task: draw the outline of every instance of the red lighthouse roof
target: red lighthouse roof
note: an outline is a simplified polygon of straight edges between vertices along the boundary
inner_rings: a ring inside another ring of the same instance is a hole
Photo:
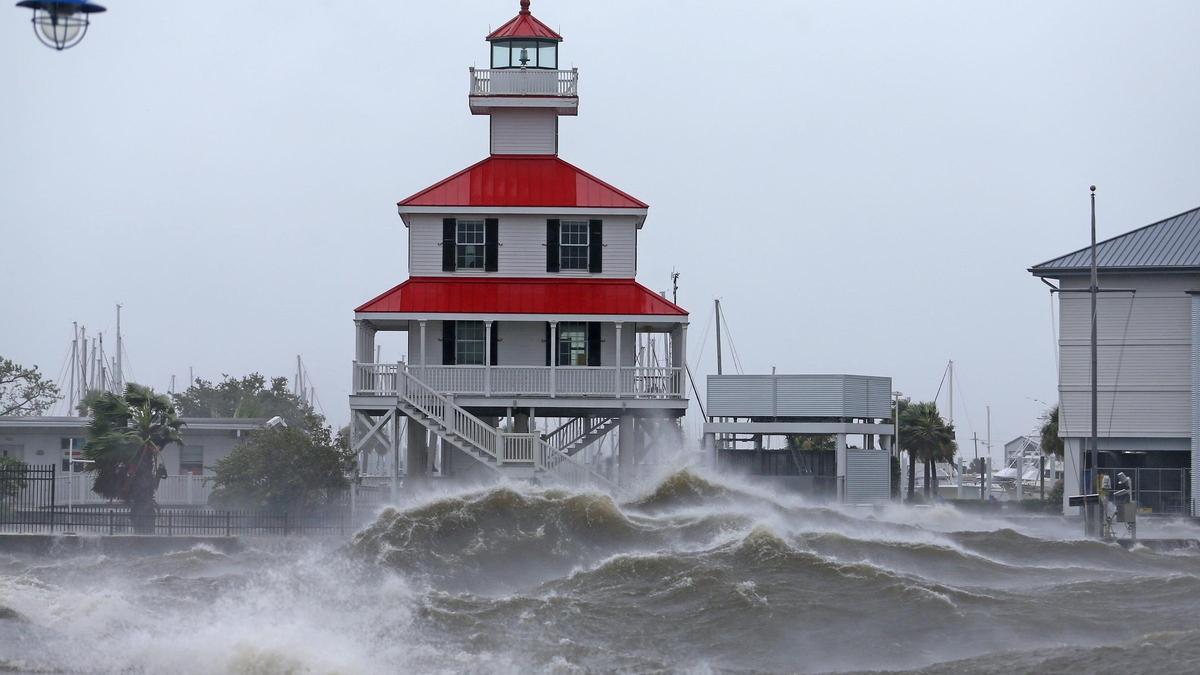
[[[356,313],[442,313],[616,315],[635,316],[688,316],[686,311],[631,279],[561,278],[490,278],[413,277],[358,307]]]
[[[647,209],[646,204],[553,155],[493,155],[400,202],[398,207],[543,207]]]
[[[518,15],[498,28],[487,36],[488,41],[501,39],[524,38],[531,38],[563,41],[561,36],[531,14],[529,8],[530,0],[521,0],[520,4],[521,8]]]

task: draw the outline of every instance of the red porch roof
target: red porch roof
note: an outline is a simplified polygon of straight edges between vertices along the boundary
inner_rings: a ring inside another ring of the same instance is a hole
[[[649,208],[646,204],[553,155],[493,155],[399,202],[398,206],[567,207],[625,208],[640,209]]]
[[[529,8],[530,0],[521,0],[520,4],[521,8],[518,15],[488,35],[486,39],[490,40],[516,38],[536,38],[562,41],[562,37],[531,14]]]
[[[631,279],[492,278],[413,277],[357,308],[355,312],[529,314],[628,315],[687,316],[686,311]]]

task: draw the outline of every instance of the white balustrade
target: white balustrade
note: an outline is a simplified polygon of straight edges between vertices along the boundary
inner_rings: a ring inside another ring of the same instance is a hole
[[[482,396],[549,396],[553,392],[556,396],[615,397],[619,386],[621,397],[659,399],[686,398],[683,368],[670,367],[627,367],[623,368],[566,366],[555,368],[540,366],[407,366],[402,363],[355,363],[353,389],[356,394],[389,396],[400,395],[399,385],[404,381],[400,373],[409,371],[435,392],[443,394]]]
[[[538,446],[542,441],[537,434],[500,433],[501,443],[501,451],[498,455],[498,461],[505,464],[528,463],[534,463]]]
[[[518,69],[471,69],[471,86],[470,95],[475,96],[528,95],[573,97],[578,95],[578,70]]]

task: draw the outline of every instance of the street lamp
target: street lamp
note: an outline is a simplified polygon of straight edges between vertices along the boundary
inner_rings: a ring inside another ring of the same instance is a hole
[[[60,51],[77,45],[85,37],[89,23],[89,14],[107,11],[105,7],[82,0],[23,0],[16,5],[33,10],[32,22],[35,34],[43,44]]]

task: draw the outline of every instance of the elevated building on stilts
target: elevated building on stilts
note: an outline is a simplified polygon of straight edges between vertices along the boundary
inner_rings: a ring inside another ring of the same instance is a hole
[[[433,475],[472,477],[504,476],[575,485],[615,485],[632,479],[651,433],[670,433],[687,409],[685,362],[687,312],[636,282],[637,238],[646,221],[648,205],[559,157],[559,119],[579,113],[578,69],[559,69],[561,36],[532,15],[525,0],[518,15],[489,35],[491,69],[470,68],[469,111],[490,117],[489,156],[398,203],[399,214],[408,232],[409,279],[355,309],[356,348],[350,401],[354,447],[403,452],[405,472],[410,481]],[[379,331],[407,332],[407,359],[394,363],[377,363],[375,341]],[[607,438],[611,453],[586,453]]]

